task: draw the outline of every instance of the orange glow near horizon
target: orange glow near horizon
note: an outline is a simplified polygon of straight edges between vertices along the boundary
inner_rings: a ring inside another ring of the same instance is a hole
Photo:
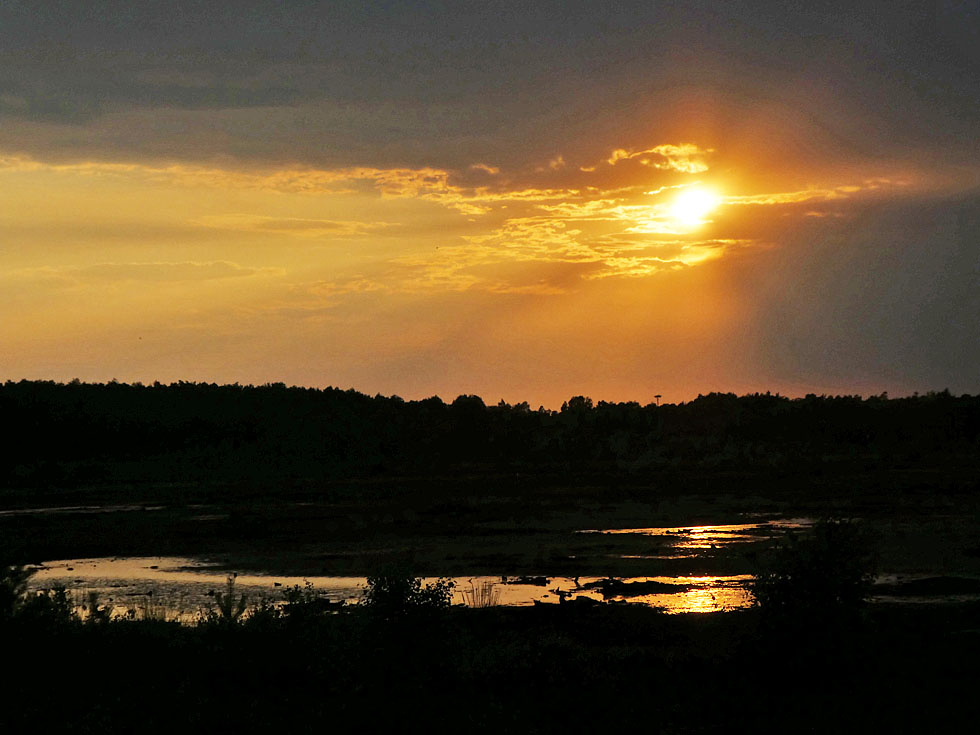
[[[555,168],[516,170],[480,164],[478,185],[458,171],[429,168],[247,168],[96,162],[61,164],[0,155],[0,234],[20,246],[0,253],[0,339],[5,344],[0,379],[268,382],[341,387],[418,398],[438,394],[450,400],[461,392],[557,407],[571,395],[590,394],[597,399],[644,400],[661,393],[675,400],[715,389],[779,388],[749,381],[754,365],[735,373],[738,326],[752,310],[741,288],[735,252],[755,258],[772,222],[815,221],[823,206],[830,224],[847,201],[888,192],[889,180],[826,179],[820,188],[769,191],[735,185],[737,168],[725,167],[730,192],[695,180],[720,152],[681,141],[630,152],[617,148],[608,160],[584,159]]]

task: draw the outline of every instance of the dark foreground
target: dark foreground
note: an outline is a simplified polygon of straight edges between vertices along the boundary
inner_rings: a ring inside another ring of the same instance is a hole
[[[568,732],[632,730],[667,733],[756,732],[942,732],[978,721],[977,662],[980,655],[980,607],[971,604],[928,607],[873,606],[848,616],[815,615],[809,620],[780,621],[753,610],[741,613],[667,616],[649,608],[623,605],[559,606],[519,609],[423,608],[395,612],[366,608],[327,614],[300,603],[291,614],[258,613],[243,624],[218,618],[194,628],[156,621],[71,621],[54,611],[4,623],[0,633],[8,682],[1,691],[0,732],[32,732],[45,722],[63,733],[320,732],[348,729],[364,732]]]
[[[578,396],[557,412],[485,403],[473,396],[410,402],[341,391],[208,385],[95,386],[21,382],[1,386],[0,409],[14,437],[0,454],[0,571],[45,560],[109,556],[202,556],[235,568],[298,575],[370,575],[393,561],[425,576],[495,574],[628,576],[754,574],[759,608],[737,613],[667,616],[647,607],[609,604],[473,609],[428,604],[332,610],[302,594],[284,613],[266,607],[238,621],[231,596],[222,615],[194,628],[153,620],[77,620],[66,597],[0,593],[0,648],[9,682],[0,687],[0,734],[49,730],[90,733],[397,732],[440,731],[515,733],[639,730],[666,733],[912,733],[975,730],[979,715],[980,603],[866,604],[874,571],[925,578],[915,584],[975,583],[980,574],[980,397],[933,394],[902,399],[709,395],[678,406],[598,403]],[[576,531],[734,523],[759,518],[859,518],[874,542],[875,554],[865,554],[851,523],[815,525],[815,543],[789,542],[767,567],[762,541],[672,556],[641,534],[593,535]]]

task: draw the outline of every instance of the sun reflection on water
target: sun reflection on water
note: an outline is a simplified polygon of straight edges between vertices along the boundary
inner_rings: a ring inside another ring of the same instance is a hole
[[[668,613],[701,613],[718,612],[748,607],[752,604],[752,597],[745,585],[752,579],[751,575],[656,577],[647,579],[677,585],[689,585],[688,589],[679,592],[642,595],[628,598],[628,602],[641,603],[661,608]]]
[[[30,581],[34,590],[65,586],[81,604],[91,592],[97,592],[101,604],[110,604],[120,617],[134,610],[189,622],[213,601],[214,592],[223,585],[227,573],[199,560],[174,558],[105,558],[49,562],[41,567]],[[556,605],[587,598],[600,602],[613,601],[653,605],[670,613],[711,612],[748,606],[752,601],[744,587],[749,576],[703,576],[627,577],[619,580],[627,585],[646,582],[658,582],[675,586],[675,591],[654,594],[605,596],[594,585],[603,581],[603,577],[547,577],[547,584],[534,584],[499,576],[454,577],[458,590],[484,584],[493,585],[499,604],[507,606]],[[236,575],[237,587],[253,602],[282,599],[284,588],[309,582],[329,600],[357,603],[368,583],[365,577],[295,577],[252,574]],[[432,583],[436,578],[424,578],[422,583]],[[456,603],[463,603],[465,599],[457,594]]]
[[[61,585],[82,596],[94,590],[120,608],[153,607],[163,600],[179,600],[182,615],[208,605],[229,572],[201,559],[147,558],[70,559],[44,564],[30,581],[33,588],[40,589]],[[582,598],[653,605],[670,613],[711,612],[748,607],[753,602],[747,587],[751,576],[699,576],[635,577],[620,578],[620,586],[603,584],[603,577],[548,577],[547,584],[529,584],[496,576],[455,577],[458,588],[480,584],[493,584],[500,604],[510,606],[562,604]],[[585,530],[578,533],[623,534],[656,537],[649,554],[615,555],[620,558],[675,560],[696,558],[715,559],[717,551],[736,545],[769,539],[778,533],[811,525],[810,519],[797,518],[734,524]],[[329,601],[356,602],[362,596],[367,580],[362,577],[301,577],[239,574],[235,581],[251,600],[282,599],[283,589],[311,582]],[[636,583],[655,582],[670,586],[647,585],[645,590]],[[649,594],[629,594],[651,590],[657,590]]]
[[[763,540],[783,531],[805,528],[813,524],[810,518],[795,518],[743,524],[724,524],[683,527],[676,526],[605,529],[589,529],[578,532],[615,535],[628,534],[659,537],[668,542],[673,549],[682,550],[699,550],[714,549],[738,543],[744,543]]]

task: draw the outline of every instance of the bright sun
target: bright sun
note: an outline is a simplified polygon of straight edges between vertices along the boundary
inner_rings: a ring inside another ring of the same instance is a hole
[[[670,215],[677,223],[687,227],[695,227],[705,223],[705,217],[721,203],[721,198],[713,191],[701,188],[689,188],[681,191],[669,206],[668,211]]]

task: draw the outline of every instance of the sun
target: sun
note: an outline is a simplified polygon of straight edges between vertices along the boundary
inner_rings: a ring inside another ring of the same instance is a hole
[[[721,197],[713,191],[699,187],[683,189],[668,206],[668,212],[671,218],[678,224],[687,227],[696,227],[708,221],[704,218],[721,203]]]

